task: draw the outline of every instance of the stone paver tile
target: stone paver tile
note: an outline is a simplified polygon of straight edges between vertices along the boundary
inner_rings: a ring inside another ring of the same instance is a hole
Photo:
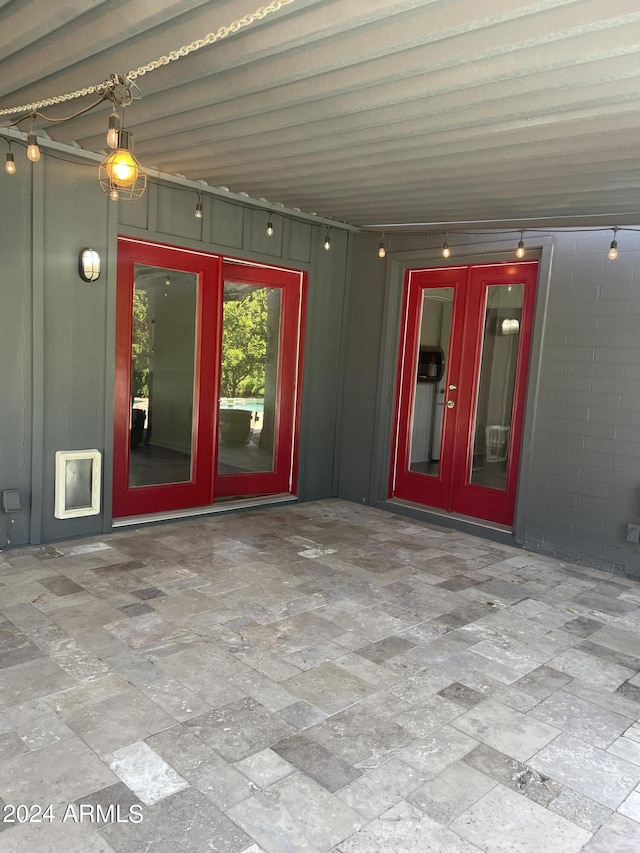
[[[332,663],[326,663],[280,683],[285,689],[328,713],[334,713],[358,701],[376,690],[375,686],[366,682]]]
[[[84,795],[116,783],[118,779],[87,745],[77,737],[46,746],[38,750],[24,754],[0,763],[0,790],[6,802],[32,804],[67,804]]]
[[[417,807],[407,802],[403,802],[393,807],[336,847],[339,853],[395,853],[401,851],[429,851],[429,853],[478,853],[480,848],[466,841],[453,831],[439,824]]]
[[[270,747],[255,753],[240,761],[235,763],[234,767],[260,788],[266,788],[288,775],[295,772],[296,768]]]
[[[628,728],[627,718],[561,690],[542,702],[530,711],[530,715],[597,747],[606,748]]]
[[[612,810],[583,795],[576,792],[569,788],[565,788],[549,805],[550,810],[562,816],[585,829],[594,833],[612,816]]]
[[[554,741],[542,749],[528,762],[531,767],[612,809],[616,809],[640,781],[640,767],[609,753],[591,746],[567,734],[563,733]]]
[[[111,847],[101,835],[96,826],[88,821],[80,823],[69,819],[63,823],[61,819],[65,813],[65,809],[58,810],[55,822],[25,823],[2,834],[0,843],[3,853],[61,853],[120,853],[119,849]]]
[[[591,837],[591,833],[558,815],[501,785],[497,785],[451,823],[451,827],[463,837],[485,851],[490,849],[492,853],[512,853],[515,849],[522,853],[539,853],[542,839],[546,839],[550,848],[565,853],[579,853]]]
[[[640,824],[620,814],[613,814],[611,818],[596,832],[592,839],[584,848],[582,853],[629,853],[640,849]]]
[[[368,772],[337,792],[337,797],[366,818],[373,819],[400,802],[425,782],[425,776],[420,771],[397,758],[392,758],[379,767]]]
[[[146,805],[151,805],[187,787],[189,783],[183,778],[171,767],[152,749],[144,742],[140,741],[114,751],[109,757],[109,767]]]
[[[451,722],[452,726],[508,755],[520,761],[525,761],[558,735],[559,730],[543,722],[538,721],[527,715],[492,700],[487,699]]]
[[[295,773],[228,810],[227,815],[267,851],[313,851],[317,853],[327,853],[344,839],[350,836],[361,827],[365,819],[312,780],[299,773]]]
[[[152,850],[156,853],[201,853],[208,850],[217,850],[226,853],[241,853],[251,845],[252,839],[227,817],[200,792],[190,788],[179,792],[145,809],[143,820],[136,824],[128,823],[112,824],[99,830],[103,837],[120,853],[138,853]],[[213,839],[216,846],[212,848]]]
[[[463,762],[457,762],[448,767],[419,788],[407,799],[438,823],[447,824],[496,785],[497,781]]]
[[[634,820],[640,824],[640,791],[634,790],[618,808],[619,813]]]

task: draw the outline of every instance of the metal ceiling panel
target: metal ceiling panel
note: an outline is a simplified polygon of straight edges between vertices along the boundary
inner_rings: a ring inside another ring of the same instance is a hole
[[[141,97],[125,110],[127,126],[135,133],[137,157],[149,167],[361,226],[409,223],[566,221],[633,222],[638,219],[640,127],[640,5],[634,0],[391,0],[295,0],[272,15],[219,42],[139,78]],[[136,68],[255,11],[260,0],[151,0],[142,4],[116,0],[13,0],[0,6],[0,109],[79,89]],[[104,151],[108,103],[65,124],[36,124],[55,140],[99,152]],[[87,98],[46,110],[56,118],[76,111]]]

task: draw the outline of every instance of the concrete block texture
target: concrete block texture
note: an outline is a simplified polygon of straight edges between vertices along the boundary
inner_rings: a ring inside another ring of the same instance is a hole
[[[634,319],[640,312],[640,287],[629,282],[637,281],[640,269],[640,252],[634,242],[624,252],[624,266],[595,260],[606,255],[606,239],[599,233],[583,234],[576,247],[575,235],[556,234],[554,263],[551,272],[547,315],[553,318],[553,333],[543,340],[541,359],[543,387],[561,389],[563,399],[553,420],[549,403],[540,414],[540,429],[534,431],[533,468],[551,458],[561,465],[576,465],[575,475],[557,472],[545,481],[536,481],[525,539],[537,542],[546,553],[594,561],[594,565],[637,577],[640,571],[640,555],[637,545],[626,541],[627,523],[640,523],[640,358],[638,329]],[[575,414],[586,407],[587,418]],[[540,513],[541,504],[546,510],[545,516]]]

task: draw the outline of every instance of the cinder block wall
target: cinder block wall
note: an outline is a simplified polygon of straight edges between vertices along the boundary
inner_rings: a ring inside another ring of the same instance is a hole
[[[528,498],[525,545],[623,571],[640,578],[640,546],[626,541],[627,522],[640,522],[640,232],[619,232],[619,257],[611,262],[606,255],[612,233],[556,233],[542,354],[539,401],[535,415],[532,484]]]

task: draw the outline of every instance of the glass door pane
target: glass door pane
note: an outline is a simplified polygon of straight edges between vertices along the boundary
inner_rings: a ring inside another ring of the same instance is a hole
[[[468,482],[503,491],[507,488],[507,471],[511,434],[523,304],[524,284],[507,285],[489,285],[486,290],[480,369],[478,378],[474,417],[473,449]]]
[[[418,342],[417,363],[411,423],[410,458],[409,471],[439,478],[446,395],[446,384],[453,309],[454,287],[434,287],[423,290]]]
[[[276,414],[278,406],[278,387],[282,293],[280,288],[256,285],[225,280],[224,287],[220,399],[219,404],[219,442],[217,471],[219,475],[244,473],[269,472],[274,471],[276,438]]]
[[[139,264],[134,264],[131,361],[130,448],[128,482],[129,488],[163,484],[183,483],[192,481],[197,313],[198,307],[198,274]]]

